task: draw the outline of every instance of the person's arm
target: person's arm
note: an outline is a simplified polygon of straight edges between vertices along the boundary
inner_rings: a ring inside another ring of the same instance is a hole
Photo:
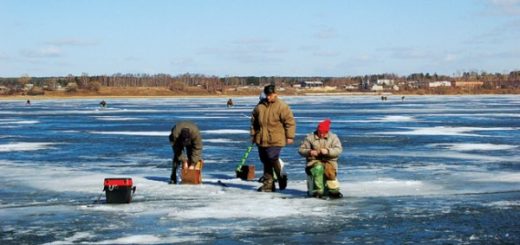
[[[255,107],[251,114],[250,125],[250,132],[251,142],[254,143],[255,143],[255,137],[257,133],[257,131],[256,131],[258,127],[257,123],[258,113],[258,107],[259,106]]]
[[[311,150],[311,145],[307,137],[305,137],[305,138],[301,143],[298,152],[301,156],[306,157],[308,157]]]
[[[203,147],[202,143],[202,139],[199,133],[197,133],[193,140],[192,147],[192,154],[190,158],[190,165],[194,165],[199,161],[202,159],[202,151]]]
[[[282,118],[282,122],[284,126],[285,131],[285,135],[288,144],[292,144],[295,137],[296,129],[296,124],[293,113],[289,107],[286,104],[282,110],[281,116]]]
[[[331,140],[332,142],[331,146],[327,148],[328,152],[327,156],[332,157],[334,158],[339,157],[342,152],[342,146],[341,142],[337,136],[335,136],[337,135],[333,136]]]

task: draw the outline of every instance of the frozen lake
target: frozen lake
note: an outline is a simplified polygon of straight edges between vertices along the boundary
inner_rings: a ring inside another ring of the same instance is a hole
[[[162,244],[185,243],[238,244],[402,243],[520,243],[520,96],[409,96],[403,101],[395,95],[382,102],[379,97],[362,96],[282,97],[292,108],[297,122],[297,143],[282,149],[282,155],[289,178],[288,189],[274,193],[259,193],[255,190],[261,183],[236,179],[234,171],[249,143],[249,115],[259,98],[255,97],[232,98],[237,106],[227,109],[226,98],[134,99],[108,99],[108,108],[100,109],[98,99],[70,100],[38,100],[27,106],[21,101],[0,99],[0,244]],[[299,142],[325,118],[332,118],[331,130],[341,138],[344,151],[339,163],[339,178],[345,198],[338,200],[321,200],[306,197],[304,161],[297,153]],[[171,150],[167,136],[172,125],[178,120],[190,120],[198,123],[203,135],[205,167],[203,173],[203,185],[167,185],[171,169]],[[90,205],[101,195],[105,177],[131,177],[137,189],[132,203],[119,205],[100,204]],[[247,163],[256,165],[258,178],[262,167],[255,148],[250,155]]]

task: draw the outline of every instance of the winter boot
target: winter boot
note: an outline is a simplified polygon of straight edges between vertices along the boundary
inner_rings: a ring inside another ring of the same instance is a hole
[[[326,181],[325,190],[326,194],[331,198],[335,199],[340,198],[343,196],[340,191],[339,181],[336,179],[332,180],[328,180]]]
[[[262,192],[275,192],[275,186],[273,182],[273,179],[264,179],[263,185],[259,188],[258,187],[257,191]]]
[[[278,178],[279,185],[279,189],[282,190],[286,189],[287,185],[288,177],[286,173],[282,173],[279,179]]]
[[[343,197],[342,193],[338,191],[333,191],[335,192],[329,192],[329,194],[328,194],[330,198],[334,199],[338,199]]]

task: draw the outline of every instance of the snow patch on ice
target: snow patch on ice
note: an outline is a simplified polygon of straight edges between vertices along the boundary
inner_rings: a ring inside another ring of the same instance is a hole
[[[231,118],[228,116],[177,116],[177,118],[188,119],[224,119]]]
[[[372,196],[395,196],[418,195],[429,195],[445,193],[445,189],[441,186],[421,181],[413,180],[402,180],[390,178],[382,178],[375,180],[368,181],[348,182],[344,183],[344,184],[349,196],[357,196],[361,197]]]
[[[219,130],[205,130],[201,131],[202,133],[207,134],[249,134],[249,132],[248,130],[232,129],[221,129]]]
[[[141,120],[140,118],[130,117],[126,117],[108,116],[95,116],[96,119],[106,121],[126,121]]]
[[[93,238],[94,236],[93,234],[86,232],[78,232],[69,237],[64,238],[63,240],[50,242],[51,243],[44,243],[44,245],[62,245],[71,244],[77,241],[90,238]]]
[[[18,124],[36,124],[40,122],[36,120],[23,120],[5,119],[1,119],[0,121],[0,125]]]
[[[171,133],[167,131],[88,131],[89,133],[94,134],[114,135],[123,135],[142,136],[167,136]]]
[[[41,142],[16,142],[18,143],[0,144],[0,152],[24,151],[33,151],[49,149],[53,149],[52,145],[56,145],[55,143]]]
[[[509,150],[512,149],[517,148],[517,146],[511,145],[501,144],[477,143],[467,143],[451,144],[448,143],[444,144],[432,144],[429,146],[438,147],[436,146],[445,147],[451,150],[458,151],[473,151],[477,150],[484,151],[505,150]]]
[[[484,172],[480,173],[476,173],[472,174],[473,181],[478,182],[493,182],[512,183],[520,183],[520,173],[500,172],[486,173],[488,172]],[[516,190],[520,190],[520,185],[518,185]]]
[[[163,237],[152,235],[133,235],[131,236],[123,237],[111,240],[107,240],[91,243],[94,244],[164,244],[185,243],[191,243],[204,241],[201,237],[197,236],[170,237]]]
[[[428,151],[400,152],[389,151],[366,151],[362,152],[356,152],[355,155],[360,156],[375,157],[373,156],[388,157],[392,156],[395,157],[400,157],[423,158],[439,158],[454,159],[475,160],[485,162],[515,161],[520,159],[519,157],[497,156],[481,155],[458,152]]]
[[[390,116],[386,116],[380,119],[379,120],[379,121],[386,122],[406,122],[415,121],[417,120],[413,117],[409,116],[391,115]]]
[[[510,201],[499,201],[491,202],[483,205],[486,206],[491,207],[495,207],[501,209],[509,209],[515,207],[520,207],[520,201],[518,200],[514,200]]]
[[[239,143],[239,141],[235,141],[230,139],[220,138],[216,138],[218,139],[203,139],[203,142],[212,143]]]
[[[433,135],[440,136],[438,135],[451,136],[483,136],[478,134],[472,134],[469,132],[480,131],[496,131],[511,130],[515,130],[514,128],[508,127],[482,128],[484,127],[457,127],[435,126],[437,127],[415,128],[407,128],[411,131],[405,131],[383,132],[376,132],[372,134],[402,135]]]
[[[132,235],[109,240],[104,240],[95,242],[89,241],[86,243],[91,244],[163,244],[186,243],[200,241],[202,238],[198,236],[168,237],[164,237],[153,235],[144,234],[140,235]],[[95,235],[87,232],[78,232],[73,235],[62,240],[58,241],[54,241],[49,243],[45,243],[45,245],[57,245],[79,243],[85,243],[85,240],[92,239],[96,237]]]

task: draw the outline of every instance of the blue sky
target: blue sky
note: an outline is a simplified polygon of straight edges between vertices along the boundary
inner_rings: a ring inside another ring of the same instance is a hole
[[[116,73],[164,73],[174,75],[189,73],[222,76],[351,76],[370,74],[393,73],[400,75],[423,72],[452,75],[467,71],[506,73],[520,68],[520,0],[266,0],[141,0],[0,0],[0,77],[37,76],[65,76],[69,74],[110,75]]]

